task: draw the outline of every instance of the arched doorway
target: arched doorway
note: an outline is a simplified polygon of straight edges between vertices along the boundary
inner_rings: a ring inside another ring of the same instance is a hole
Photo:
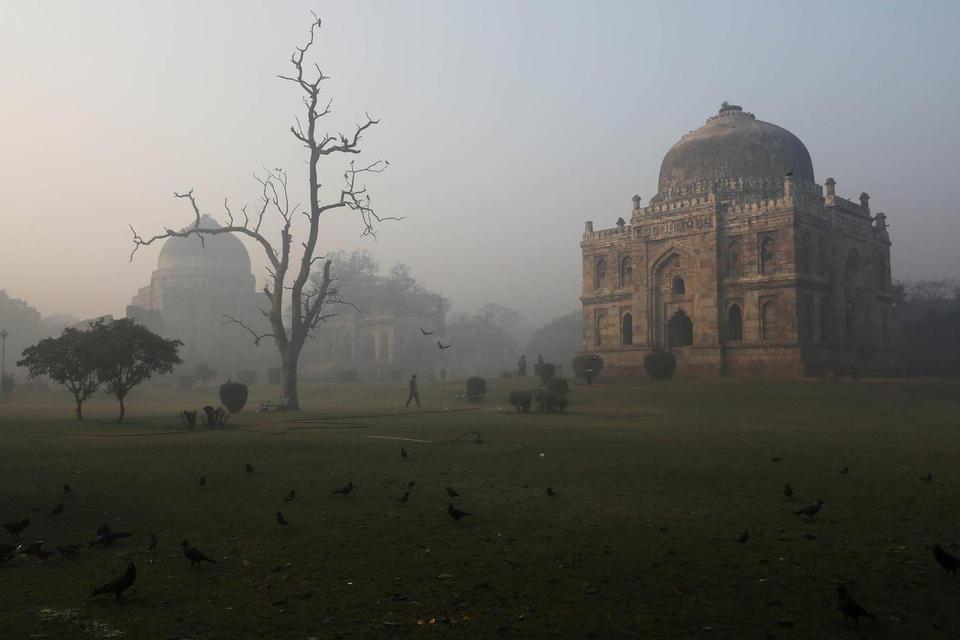
[[[675,312],[667,324],[667,341],[669,347],[680,347],[692,345],[693,340],[693,323],[687,314],[682,309]]]
[[[727,334],[727,339],[731,341],[738,341],[742,340],[742,312],[740,307],[737,303],[730,306],[728,311]]]
[[[625,345],[631,345],[633,342],[633,331],[632,314],[628,313],[624,313],[622,318],[621,325],[621,343]]]

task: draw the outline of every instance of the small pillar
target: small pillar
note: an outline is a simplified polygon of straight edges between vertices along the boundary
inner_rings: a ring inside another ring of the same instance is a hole
[[[829,199],[835,197],[835,191],[836,181],[832,177],[828,177],[824,184],[826,188],[826,195]]]
[[[633,205],[633,209],[636,210],[640,209],[640,203],[642,199],[640,195],[634,195],[632,199]]]
[[[593,233],[594,230],[593,225],[593,221],[586,221],[585,224],[585,234],[589,234]]]
[[[865,213],[869,214],[870,209],[869,208],[869,203],[870,195],[863,191],[860,195],[860,202],[861,206]]]
[[[792,198],[793,192],[793,187],[795,183],[795,178],[793,172],[788,172],[783,179],[783,188],[784,198],[788,199]]]

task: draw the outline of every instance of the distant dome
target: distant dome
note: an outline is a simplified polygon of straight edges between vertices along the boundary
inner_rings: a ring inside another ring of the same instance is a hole
[[[659,197],[691,191],[703,191],[710,185],[720,180],[758,178],[780,181],[789,171],[800,180],[815,181],[810,155],[802,141],[790,132],[776,125],[756,119],[753,114],[744,112],[741,107],[724,103],[717,115],[708,119],[705,125],[685,136],[668,151],[662,162],[659,178]]]
[[[184,238],[170,238],[165,241],[158,258],[157,272],[166,275],[181,273],[207,273],[247,275],[251,273],[251,263],[249,255],[242,242],[234,235],[230,233],[204,236],[203,245],[197,235]],[[207,214],[200,217],[199,226],[203,228],[218,228],[222,226]],[[196,226],[192,224],[183,230]]]

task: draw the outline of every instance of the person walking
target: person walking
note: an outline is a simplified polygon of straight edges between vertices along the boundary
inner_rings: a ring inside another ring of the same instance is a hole
[[[544,360],[542,354],[538,354],[538,357],[535,366],[534,376],[539,376],[542,367],[544,363]]]
[[[518,377],[522,379],[526,377],[527,367],[527,363],[526,359],[525,354],[522,354],[518,362]]]
[[[418,390],[417,379],[416,374],[412,374],[409,383],[409,395],[404,408],[408,408],[411,401],[415,401],[418,408],[421,407]]]

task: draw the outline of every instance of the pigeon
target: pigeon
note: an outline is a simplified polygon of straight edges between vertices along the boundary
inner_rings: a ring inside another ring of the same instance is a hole
[[[448,503],[447,514],[458,523],[464,517],[472,515],[472,513],[466,512],[454,507],[452,503]]]
[[[401,446],[400,454],[402,459],[406,459],[408,458],[408,454],[405,448]]]
[[[798,510],[793,513],[796,515],[806,515],[808,519],[812,519],[816,514],[820,512],[822,505],[825,504],[822,500],[818,499],[812,504]]]
[[[438,339],[437,343],[438,347],[442,350],[450,348],[450,345],[443,345]]]
[[[841,611],[844,615],[844,623],[852,617],[857,624],[861,616],[870,618],[877,620],[876,616],[868,612],[861,606],[849,595],[844,586],[840,586],[837,590],[838,596],[838,605]]]
[[[74,544],[55,547],[57,553],[63,556],[73,556],[78,554],[82,546],[83,545],[79,543]]]
[[[278,524],[282,526],[287,526],[290,524],[289,523],[284,517],[280,511],[276,511],[276,519]]]
[[[97,545],[101,545],[105,547],[111,546],[114,541],[121,538],[131,537],[133,534],[126,532],[114,532],[107,530],[106,532],[100,533],[89,543],[88,548]]]
[[[932,472],[928,472],[928,474],[922,479],[926,482],[931,483],[933,479],[933,475]]]
[[[216,565],[216,561],[210,558],[197,548],[191,546],[188,540],[183,540],[180,545],[183,549],[184,556],[190,561],[191,569],[196,564],[204,562],[208,562]]]
[[[14,540],[19,540],[21,533],[29,526],[30,522],[29,518],[26,517],[19,521],[8,522],[2,524],[2,527],[9,532]]]
[[[249,462],[245,463],[245,468],[247,472],[251,474],[255,472],[255,467],[251,464]]]
[[[130,562],[124,574],[116,578],[102,587],[92,592],[90,598],[100,595],[110,593],[114,594],[116,599],[120,599],[122,593],[132,586],[136,579],[136,567],[134,563]]]
[[[153,533],[149,533],[149,540],[148,551],[152,553],[156,551],[158,543],[158,537]]]
[[[290,502],[294,500],[295,496],[295,490],[291,489],[289,493],[285,496],[283,500],[286,502]]]
[[[207,479],[206,481],[206,476],[201,476],[199,480],[198,485],[200,487],[205,487],[206,485]]]
[[[744,544],[748,541],[749,537],[749,529],[745,529],[735,541],[736,543],[740,544]]]
[[[351,493],[354,487],[351,480],[347,485],[333,491],[332,494],[341,494],[345,497],[350,493]]]
[[[53,509],[51,512],[52,515],[58,515],[62,513],[64,508],[64,507],[63,503],[58,503]]]
[[[398,503],[406,503],[409,499],[410,495],[409,491],[406,491],[401,497],[396,499]]]
[[[555,491],[550,487],[548,486],[546,490],[546,492],[547,496],[552,498],[556,496],[557,495]]]
[[[422,335],[427,336],[434,335],[434,331],[427,331],[420,327],[420,333],[421,331]]]
[[[792,488],[789,484],[785,484],[784,487],[784,497],[787,499],[792,499],[794,492]]]
[[[447,486],[449,487],[446,487],[446,491],[449,497],[452,498],[461,497],[459,493],[451,487]]]
[[[946,571],[955,575],[960,567],[960,559],[946,551],[938,544],[934,544],[932,548],[934,557],[939,565]]]
[[[411,480],[406,484],[406,488],[411,489],[415,486],[416,482],[415,480]]]
[[[70,494],[72,493],[72,489],[69,484],[64,483],[66,484],[63,485],[63,490],[64,494]]]
[[[849,470],[850,471],[848,466],[845,466],[837,472],[841,475],[845,475],[849,474]]]

